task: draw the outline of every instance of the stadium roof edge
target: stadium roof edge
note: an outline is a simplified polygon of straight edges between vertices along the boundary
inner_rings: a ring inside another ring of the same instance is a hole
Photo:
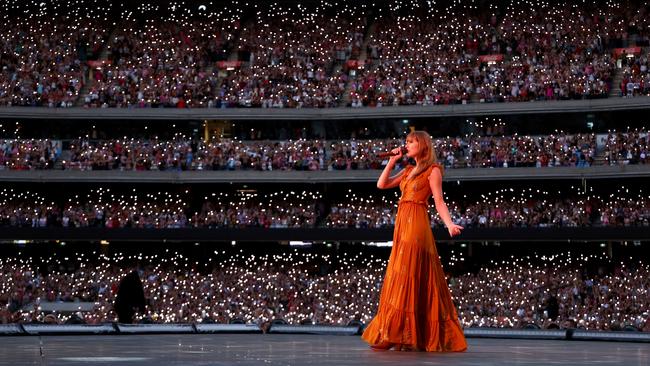
[[[0,118],[43,119],[88,119],[159,120],[212,120],[216,119],[227,120],[336,120],[359,119],[436,117],[531,114],[548,113],[568,113],[650,109],[650,97],[644,96],[631,98],[614,98],[583,100],[523,102],[513,103],[482,103],[426,106],[406,106],[375,108],[339,108],[317,109],[273,109],[251,108],[210,109],[206,108],[185,109],[163,108],[111,108],[101,109],[73,108],[20,107],[0,107]]]

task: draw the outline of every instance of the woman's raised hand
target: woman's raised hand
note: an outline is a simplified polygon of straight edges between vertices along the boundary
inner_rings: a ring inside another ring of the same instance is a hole
[[[395,161],[399,161],[402,157],[403,156],[402,149],[403,148],[399,147],[391,150],[391,153],[395,154],[397,154],[390,157],[390,160]]]

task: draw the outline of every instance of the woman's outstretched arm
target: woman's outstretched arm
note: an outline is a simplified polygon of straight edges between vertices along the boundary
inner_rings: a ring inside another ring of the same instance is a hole
[[[439,168],[434,168],[431,172],[429,179],[432,195],[434,199],[436,209],[448,230],[451,237],[460,234],[463,227],[459,225],[454,224],[452,220],[447,206],[444,200],[442,190],[442,175]]]

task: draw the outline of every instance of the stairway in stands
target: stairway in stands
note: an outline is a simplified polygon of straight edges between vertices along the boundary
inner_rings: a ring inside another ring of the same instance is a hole
[[[226,59],[227,62],[233,62],[239,60],[239,55],[238,48],[241,35],[243,27],[252,25],[255,21],[255,17],[250,17],[242,19],[241,24],[246,26],[240,26],[236,33],[234,31],[234,38],[232,44],[231,42],[232,47],[227,51],[228,55]],[[222,83],[224,78],[222,73],[217,72],[217,86],[220,87]],[[215,68],[215,63],[213,63],[206,69],[206,74],[208,75],[212,74]],[[242,67],[246,67],[243,64],[242,62]]]
[[[596,166],[608,165],[607,160],[605,156],[605,148],[606,142],[601,142],[599,138],[596,142],[596,146],[594,160],[593,165]]]
[[[609,92],[609,96],[610,98],[621,97],[621,92],[620,85],[623,79],[623,70],[618,68],[615,68],[614,75],[613,75],[611,88]]]
[[[621,97],[621,90],[620,85],[623,80],[624,74],[623,69],[615,68],[611,89],[609,93],[609,98],[617,97]],[[636,43],[630,39],[628,39],[627,43],[631,48]],[[643,46],[641,49],[641,54],[645,54],[647,51]]]
[[[97,59],[98,60],[108,60],[110,53],[110,47],[111,41],[116,35],[117,30],[120,29],[121,23],[117,23],[107,38]],[[90,79],[90,67],[86,71],[86,79],[82,88],[80,89],[79,96],[75,104],[75,107],[80,107],[84,106],[85,102],[85,98],[88,94],[92,83]]]
[[[480,103],[481,101],[481,96],[478,94],[474,92],[472,92],[469,103],[473,103],[472,104],[476,103]]]
[[[373,17],[372,12],[368,14],[368,25],[366,28],[364,36],[364,42],[361,47],[361,52],[359,56],[359,61],[365,62],[368,58],[368,46],[370,38],[370,35],[375,33],[377,27],[377,23]],[[347,106],[351,101],[350,93],[351,91],[351,83],[349,79],[343,93],[341,106]],[[340,71],[343,65],[339,65],[339,69],[335,71]]]

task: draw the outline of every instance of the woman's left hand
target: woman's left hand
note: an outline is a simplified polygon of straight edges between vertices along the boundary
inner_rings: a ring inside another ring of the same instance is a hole
[[[451,225],[447,227],[450,237],[453,237],[460,234],[464,227],[455,224],[451,224]]]

